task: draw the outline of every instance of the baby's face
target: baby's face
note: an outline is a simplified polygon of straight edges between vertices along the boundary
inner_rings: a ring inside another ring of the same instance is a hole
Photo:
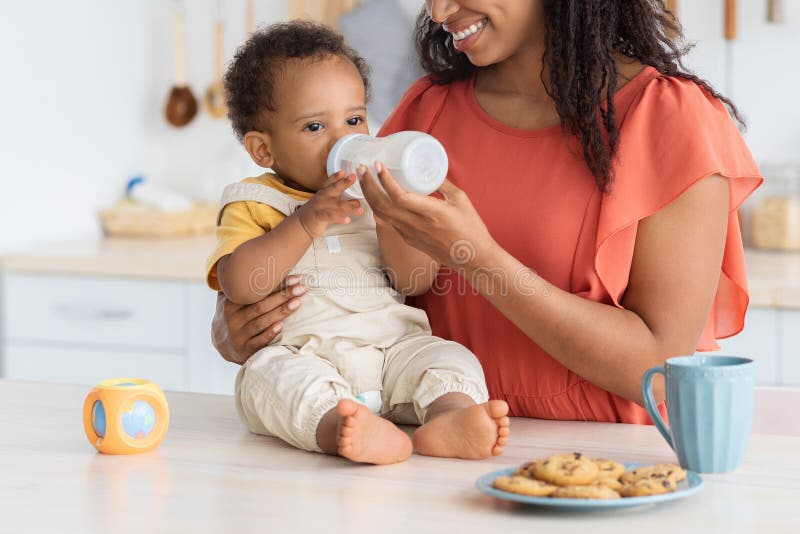
[[[338,139],[352,133],[368,133],[366,117],[366,98],[364,85],[356,67],[346,58],[332,56],[321,60],[300,60],[292,62],[275,83],[274,90],[275,112],[270,114],[269,123],[272,154],[275,160],[272,168],[282,178],[311,191],[317,191],[327,178],[326,163],[328,152]]]

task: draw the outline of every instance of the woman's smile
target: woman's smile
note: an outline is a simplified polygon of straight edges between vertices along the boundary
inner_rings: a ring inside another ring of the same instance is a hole
[[[452,35],[454,45],[456,49],[463,52],[472,46],[478,39],[482,33],[483,29],[488,25],[488,18],[484,18],[467,25],[463,24],[459,25],[445,25],[443,29]]]

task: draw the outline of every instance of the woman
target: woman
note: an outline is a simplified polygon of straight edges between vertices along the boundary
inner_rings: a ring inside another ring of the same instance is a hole
[[[683,70],[680,25],[658,0],[427,0],[416,30],[421,63],[429,75],[410,88],[380,134],[410,129],[428,131],[443,143],[451,160],[449,178],[436,198],[404,192],[385,171],[379,175],[388,196],[368,177],[362,187],[377,217],[443,265],[435,288],[415,301],[429,315],[434,334],[465,344],[481,359],[491,397],[507,400],[512,415],[540,418],[650,423],[641,403],[640,379],[644,371],[671,356],[718,348],[714,340],[740,332],[748,301],[741,239],[735,210],[763,180],[725,106],[738,118],[735,106],[703,81]],[[227,359],[240,362],[271,339],[282,318],[300,303],[296,284],[250,308],[238,308],[220,299],[214,323],[214,342]],[[656,384],[655,398],[664,399],[663,384]]]

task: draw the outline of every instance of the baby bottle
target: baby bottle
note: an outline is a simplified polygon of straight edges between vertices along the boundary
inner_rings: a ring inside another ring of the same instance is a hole
[[[347,175],[354,173],[359,165],[363,164],[375,172],[374,166],[375,161],[381,162],[391,173],[394,178],[405,190],[427,195],[437,190],[445,179],[448,168],[447,155],[442,145],[433,137],[425,133],[416,131],[403,131],[381,138],[377,138],[363,134],[351,134],[341,138],[331,149],[327,159],[327,174],[331,175],[342,169]],[[356,182],[343,193],[343,198],[360,199],[364,198],[360,182]]]

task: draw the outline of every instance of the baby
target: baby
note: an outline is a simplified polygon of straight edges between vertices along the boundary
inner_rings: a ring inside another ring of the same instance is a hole
[[[427,292],[437,275],[438,265],[428,256],[406,244],[390,226],[377,225],[367,202],[340,198],[357,177],[326,174],[326,157],[336,140],[350,133],[368,133],[366,118],[368,82],[366,63],[331,28],[297,20],[259,30],[239,49],[225,77],[230,119],[237,135],[255,163],[271,172],[228,186],[222,196],[217,234],[219,243],[207,262],[207,284],[238,304],[254,303],[282,286],[288,274],[299,276],[306,291],[302,307],[283,322],[283,329],[271,344],[250,357],[237,376],[235,391],[238,412],[252,432],[277,437],[298,448],[340,455],[358,463],[386,464],[406,460],[414,449],[424,455],[478,459],[501,453],[509,432],[506,402],[489,399],[481,367],[475,356],[462,345],[433,336],[425,312],[403,304],[404,296]],[[411,438],[394,423],[420,425]]]

